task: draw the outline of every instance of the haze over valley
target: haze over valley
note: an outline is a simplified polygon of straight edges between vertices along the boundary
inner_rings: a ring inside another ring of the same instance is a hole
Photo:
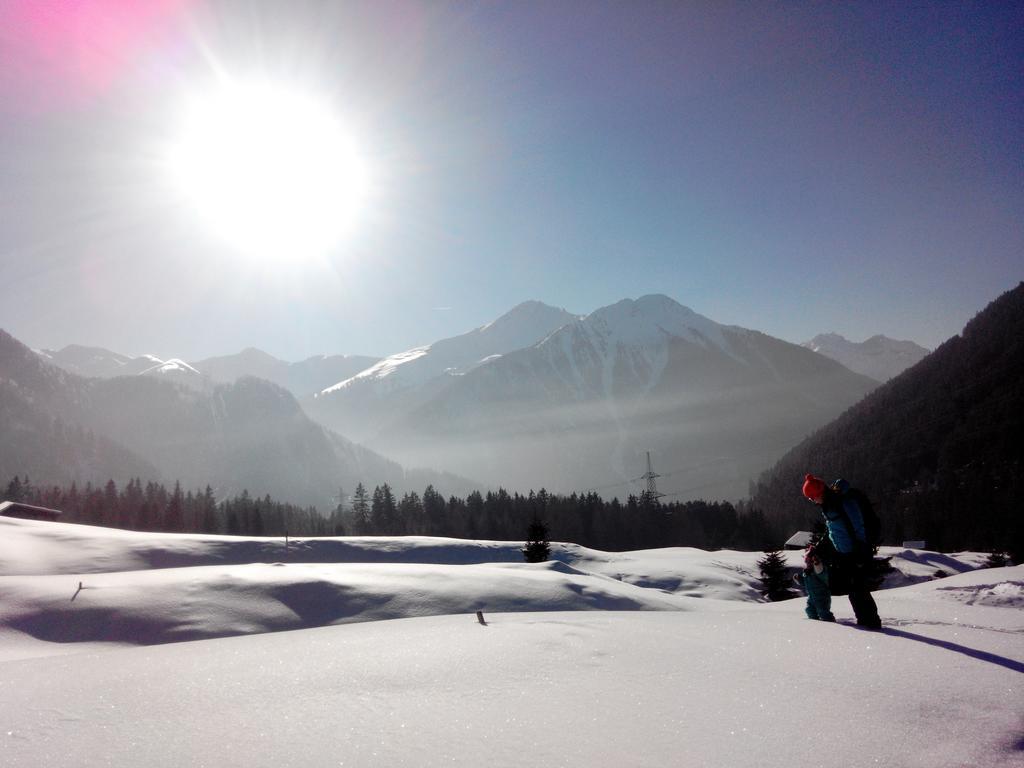
[[[341,486],[353,490],[357,481],[406,488],[405,468],[432,470],[446,493],[464,492],[470,482],[486,488],[567,492],[601,488],[610,496],[637,495],[649,450],[664,477],[661,491],[676,498],[741,498],[752,480],[797,441],[853,404],[877,384],[822,356],[758,332],[717,324],[661,294],[620,301],[581,317],[536,301],[522,303],[479,329],[380,359],[335,354],[288,364],[258,350],[192,362],[146,355],[132,358],[102,348],[73,346],[36,353],[39,365],[53,364],[74,375],[56,378],[90,394],[64,400],[89,403],[77,411],[60,405],[62,415],[137,452],[169,478],[200,487],[207,485],[325,506]]]

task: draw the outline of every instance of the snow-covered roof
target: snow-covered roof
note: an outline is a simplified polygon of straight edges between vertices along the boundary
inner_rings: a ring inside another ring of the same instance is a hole
[[[5,501],[0,504],[0,516],[14,517],[16,518],[38,520],[58,520],[62,514],[61,511],[48,508],[25,504],[19,502]]]
[[[812,537],[812,533],[807,531],[798,531],[791,536],[785,543],[784,547],[787,549],[804,549],[810,544]]]

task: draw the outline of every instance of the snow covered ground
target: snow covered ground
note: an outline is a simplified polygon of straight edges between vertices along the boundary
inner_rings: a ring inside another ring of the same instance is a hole
[[[1024,766],[1024,567],[976,570],[984,556],[892,549],[895,587],[876,593],[885,628],[881,633],[805,620],[802,599],[776,604],[757,603],[757,553],[671,549],[615,554],[556,544],[553,563],[522,564],[517,543],[420,538],[311,539],[288,543],[275,539],[149,534],[0,518],[0,766],[410,766],[463,765],[793,767],[804,766]],[[846,598],[834,600],[840,621],[852,617]],[[937,569],[956,575],[932,580]]]

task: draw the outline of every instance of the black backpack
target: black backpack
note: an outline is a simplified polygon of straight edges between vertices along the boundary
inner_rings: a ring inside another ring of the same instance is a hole
[[[864,525],[866,544],[873,549],[881,544],[882,537],[881,522],[871,503],[863,492],[850,486],[845,480],[840,479],[835,482],[832,487],[844,499],[851,499],[857,504],[861,512]],[[851,522],[844,509],[840,506],[843,511],[845,523],[852,539],[856,540],[856,536]]]

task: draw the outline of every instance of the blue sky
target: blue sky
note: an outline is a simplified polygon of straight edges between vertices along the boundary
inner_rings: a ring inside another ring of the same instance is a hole
[[[219,3],[161,0],[144,13],[112,0],[58,28],[61,46],[44,39],[53,25],[14,4],[0,20],[0,52],[9,64],[0,78],[0,325],[34,347],[82,343],[191,359],[257,346],[288,360],[319,353],[386,354],[465,331],[530,298],[584,313],[626,297],[662,292],[719,322],[741,325],[797,342],[831,330],[858,341],[879,332],[934,347],[1024,276],[1024,87],[1024,6],[1007,4],[549,3]],[[352,127],[374,176],[374,191],[348,236],[326,255],[261,262],[234,251],[170,196],[152,156],[172,131],[180,104],[217,70],[303,83]]]

